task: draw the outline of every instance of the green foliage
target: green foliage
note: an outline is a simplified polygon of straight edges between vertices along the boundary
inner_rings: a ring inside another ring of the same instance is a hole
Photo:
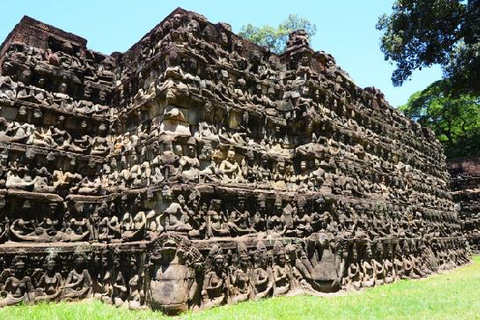
[[[181,315],[180,319],[298,319],[306,320],[311,319],[477,319],[480,311],[480,255],[473,259],[474,264],[421,280],[404,280],[391,284],[368,289],[360,293],[354,292],[346,294],[327,297],[302,296],[273,298],[256,302],[246,302],[231,306],[227,306],[201,312],[191,312]],[[31,320],[42,319],[77,319],[81,320],[98,319],[172,319],[157,312],[149,311],[131,311],[124,309],[119,309],[99,302],[86,301],[77,303],[43,304],[32,306],[6,307],[0,310],[0,316],[4,319],[27,319]]]
[[[243,25],[239,34],[240,36],[249,40],[261,46],[265,46],[269,48],[274,52],[278,53],[282,53],[285,49],[289,34],[295,30],[304,29],[309,37],[310,38],[316,34],[316,25],[307,20],[308,19],[301,18],[294,14],[290,14],[287,19],[279,24],[277,28],[267,25],[260,27],[255,26],[251,24]]]
[[[442,65],[445,71],[446,76],[451,79],[455,89],[465,92],[473,92],[480,93],[480,81],[477,75],[480,70],[480,0],[396,0],[393,6],[393,12],[389,15],[384,15],[379,18],[376,28],[384,32],[381,41],[381,49],[386,59],[396,63],[396,69],[393,73],[392,78],[394,85],[400,85],[411,76],[413,70],[436,64]]]
[[[437,137],[444,146],[445,153],[448,158],[480,154],[480,97],[467,94],[456,95],[452,93],[452,89],[449,82],[445,80],[440,80],[432,84],[422,91],[414,93],[409,99],[408,103],[398,108],[408,117],[419,122],[422,126],[426,126],[433,129]]]

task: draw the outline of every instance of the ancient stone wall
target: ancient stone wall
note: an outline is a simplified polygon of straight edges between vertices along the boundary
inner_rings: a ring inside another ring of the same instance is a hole
[[[1,123],[0,144],[1,177],[0,194],[2,272],[0,282],[4,298],[0,305],[60,299],[69,300],[93,297],[115,305],[137,308],[148,306],[169,313],[279,295],[327,292],[380,285],[401,278],[417,278],[468,262],[469,257],[449,192],[444,154],[432,132],[413,123],[389,106],[378,89],[357,87],[329,54],[312,51],[304,31],[291,33],[285,54],[276,55],[233,34],[228,24],[211,24],[202,16],[178,8],[128,51],[107,56],[87,49],[85,40],[25,17],[2,45],[0,88]]]
[[[447,161],[449,170],[451,177],[451,185],[453,200],[459,213],[459,217],[461,224],[462,230],[470,244],[472,251],[480,252],[480,156],[462,157],[461,158],[451,159]]]

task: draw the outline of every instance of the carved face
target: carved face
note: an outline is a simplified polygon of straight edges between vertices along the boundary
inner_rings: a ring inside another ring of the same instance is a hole
[[[56,264],[56,263],[53,259],[49,259],[47,262],[46,267],[47,271],[51,272],[55,270]]]
[[[183,149],[181,145],[175,145],[173,150],[176,155],[183,155]]]
[[[25,84],[29,84],[32,77],[32,72],[30,70],[26,70],[22,72],[20,77],[19,77],[21,82],[23,82]]]
[[[59,87],[59,89],[58,89],[60,93],[66,93],[67,91],[67,84],[64,82],[62,82]]]
[[[137,268],[137,263],[135,258],[132,258],[130,261],[130,269],[134,272],[136,272]]]
[[[277,171],[280,173],[284,173],[285,171],[285,163],[283,162],[278,162],[277,165]]]
[[[216,255],[214,258],[214,265],[217,270],[221,270],[223,267],[224,263],[224,259],[222,255]]]
[[[237,208],[239,211],[243,211],[245,206],[245,200],[241,199],[243,200],[239,200],[237,207]]]
[[[262,159],[262,163],[263,167],[266,167],[264,168],[268,167],[268,158],[267,156],[263,156]]]
[[[243,50],[243,43],[241,41],[237,41],[235,44],[235,51],[239,53],[241,53]]]
[[[255,262],[256,262],[256,266],[260,268],[266,268],[267,264],[267,258],[263,252],[257,252]]]
[[[366,250],[365,254],[366,252],[366,256],[369,260],[371,258],[373,254],[372,251],[372,250],[370,246],[367,246]]]
[[[195,147],[193,145],[189,145],[187,149],[187,155],[193,157],[195,156]]]
[[[190,209],[195,210],[198,208],[198,198],[194,197],[196,198],[194,198],[189,201],[189,205]]]
[[[243,254],[242,256],[241,254],[240,261],[240,266],[242,269],[246,269],[248,267],[249,263],[249,256],[247,254]]]
[[[184,195],[179,195],[177,198],[179,204],[183,206],[185,204],[185,200],[183,196]]]
[[[179,14],[175,14],[173,18],[173,27],[176,28],[180,27],[182,23],[182,16]]]
[[[305,213],[304,206],[303,204],[298,204],[297,207],[297,212],[298,216],[303,217]]]
[[[308,86],[303,86],[300,88],[300,92],[303,97],[308,96],[309,92],[309,90]]]
[[[187,28],[188,32],[194,35],[197,35],[199,32],[199,23],[195,20],[192,19],[189,23]]]
[[[276,203],[275,206],[275,212],[279,217],[282,213],[282,203]]]
[[[228,37],[226,33],[222,32],[221,35],[221,41],[222,45],[228,45]]]
[[[276,256],[277,263],[280,267],[284,267],[286,263],[286,256],[284,252],[282,251],[280,252],[278,252]]]
[[[22,276],[24,274],[25,268],[25,262],[22,260],[20,260],[15,263],[15,275],[18,277]]]
[[[306,161],[301,161],[300,166],[301,171],[306,171],[307,167],[307,165]]]
[[[84,259],[83,255],[80,254],[75,257],[75,261],[74,262],[76,267],[80,267],[83,266],[84,260]]]
[[[227,160],[231,162],[235,161],[234,160],[235,155],[235,151],[231,150],[229,150],[227,154]]]
[[[170,239],[169,238],[163,245],[161,249],[161,253],[163,257],[169,258],[173,258],[176,253],[177,249],[177,244],[174,240]]]

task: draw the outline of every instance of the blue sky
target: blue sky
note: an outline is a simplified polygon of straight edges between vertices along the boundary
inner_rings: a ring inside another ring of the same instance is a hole
[[[243,24],[250,23],[260,26],[266,24],[276,26],[291,14],[296,14],[311,21],[317,25],[317,33],[310,43],[313,49],[326,51],[334,56],[341,67],[349,73],[359,87],[374,86],[382,90],[390,104],[396,107],[405,103],[411,94],[422,89],[442,76],[439,66],[415,72],[411,81],[406,82],[402,87],[393,87],[390,78],[394,67],[385,61],[379,48],[380,34],[375,28],[376,20],[381,14],[391,12],[392,0],[373,0],[361,1],[355,0],[333,1],[318,0],[276,1],[245,0],[232,2],[224,0],[189,0],[175,1],[171,0],[101,1],[87,0],[77,1],[67,0],[57,1],[49,0],[37,1],[24,0],[20,1],[4,1],[0,6],[2,14],[0,21],[0,43],[25,14],[37,19],[88,39],[88,48],[108,54],[115,51],[125,51],[178,6],[205,15],[211,22],[226,22],[232,25],[234,32],[238,32]]]

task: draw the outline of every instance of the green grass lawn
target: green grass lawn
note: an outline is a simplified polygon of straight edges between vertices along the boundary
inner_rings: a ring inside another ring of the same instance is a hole
[[[480,255],[473,258],[473,264],[421,280],[406,280],[370,289],[360,293],[354,292],[343,295],[324,297],[301,296],[272,298],[258,302],[248,302],[201,312],[183,314],[178,318],[185,319],[319,319],[454,319],[480,319]],[[147,311],[135,311],[123,310],[97,302],[85,302],[75,303],[64,303],[29,306],[8,307],[0,310],[0,320],[19,319],[33,320],[38,319],[52,320],[57,319],[163,319],[168,318],[157,312]]]

